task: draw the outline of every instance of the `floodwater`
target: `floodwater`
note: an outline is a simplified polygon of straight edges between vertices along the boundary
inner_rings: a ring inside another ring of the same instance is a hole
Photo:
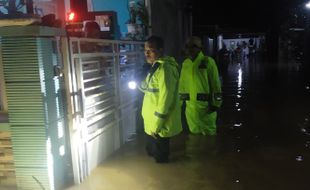
[[[273,64],[258,59],[249,61],[247,59],[242,63],[230,63],[228,71],[223,77],[223,106],[219,113],[218,135],[213,137],[183,134],[171,140],[171,147],[172,151],[171,162],[167,164],[156,164],[152,158],[147,156],[144,150],[144,135],[138,134],[129,142],[95,169],[83,183],[70,188],[67,190],[279,190],[310,190],[310,84],[300,76],[299,65],[295,63],[281,63]]]

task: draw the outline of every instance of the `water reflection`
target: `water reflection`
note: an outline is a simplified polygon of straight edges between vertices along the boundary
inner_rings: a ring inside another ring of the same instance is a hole
[[[303,156],[299,156],[301,155],[297,156],[296,157],[296,161],[300,161],[299,162],[303,161]]]
[[[238,87],[240,88],[242,85],[242,70],[240,67],[238,70]]]
[[[237,127],[243,126],[242,125],[242,123],[236,123],[232,126]]]
[[[167,165],[156,165],[144,152],[143,142],[135,143],[135,146],[124,146],[122,150],[111,159],[100,167],[101,175],[97,177],[99,182],[109,178],[95,190],[111,187],[110,190],[119,189],[151,189],[158,190],[165,189],[178,190],[197,189],[220,190],[270,190],[279,189],[283,190],[302,189],[309,189],[310,183],[308,179],[310,175],[310,139],[309,132],[310,104],[309,95],[305,93],[305,87],[292,79],[288,80],[287,75],[267,75],[271,71],[256,59],[256,62],[245,62],[241,64],[230,64],[227,75],[223,81],[223,106],[219,114],[218,136],[185,135],[176,142],[171,141],[171,162]],[[290,97],[288,89],[294,89],[294,95]],[[124,180],[124,174],[133,180]],[[111,180],[109,176],[113,176],[116,180]],[[290,81],[290,86],[284,83]],[[90,185],[97,182],[90,181]],[[118,172],[111,173],[112,169]],[[175,151],[178,147],[179,152]],[[274,82],[281,81],[281,83]]]

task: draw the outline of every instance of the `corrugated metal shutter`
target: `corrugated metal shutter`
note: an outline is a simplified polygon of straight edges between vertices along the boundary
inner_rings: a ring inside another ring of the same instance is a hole
[[[50,185],[48,177],[47,138],[47,121],[45,115],[47,113],[46,102],[43,97],[46,93],[45,83],[41,81],[45,79],[46,74],[50,75],[50,73],[44,73],[44,67],[42,59],[46,50],[44,46],[44,39],[36,38],[5,37],[1,39],[2,51],[2,55],[7,92],[9,119],[11,127],[13,152],[16,170],[17,185],[21,189],[27,189],[31,190],[42,189],[42,185],[46,189],[50,189]]]

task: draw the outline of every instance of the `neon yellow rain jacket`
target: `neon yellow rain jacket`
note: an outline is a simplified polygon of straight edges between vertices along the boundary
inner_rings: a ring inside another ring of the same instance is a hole
[[[205,135],[216,135],[216,124],[217,112],[210,112],[210,108],[218,108],[222,105],[221,92],[221,85],[220,81],[217,67],[215,61],[211,57],[205,56],[201,51],[193,62],[191,59],[184,60],[181,71],[179,91],[181,100],[186,102],[186,109],[185,113],[188,125],[191,132],[196,134],[201,133]]]
[[[142,109],[142,114],[144,121],[144,125],[145,131],[148,135],[157,134],[162,137],[170,137],[176,135],[182,131],[178,91],[178,86],[179,76],[178,65],[173,57],[163,57],[156,61],[156,63],[152,66],[151,70],[153,69],[153,74],[149,73],[146,78],[142,83],[140,88],[144,93],[144,97]]]

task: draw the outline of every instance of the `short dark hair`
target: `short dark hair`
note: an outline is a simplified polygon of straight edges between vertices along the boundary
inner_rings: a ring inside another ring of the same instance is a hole
[[[158,49],[164,48],[164,42],[162,38],[158,36],[152,35],[154,36],[151,36],[145,41],[156,46],[157,50]]]

